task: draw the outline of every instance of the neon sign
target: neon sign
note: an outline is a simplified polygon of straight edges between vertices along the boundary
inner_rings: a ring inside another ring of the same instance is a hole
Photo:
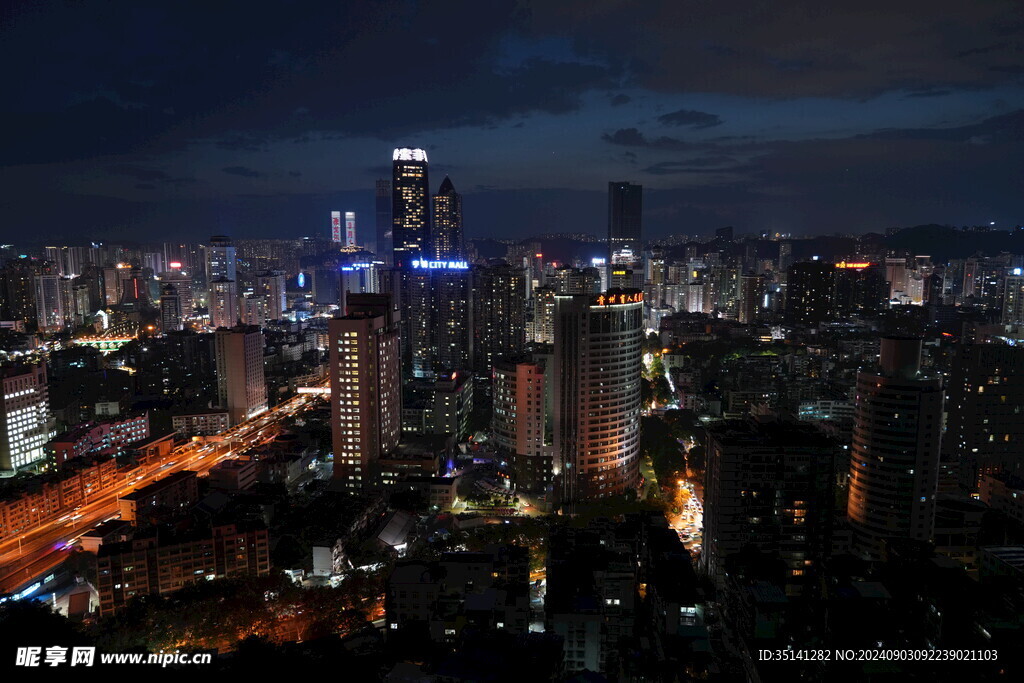
[[[834,265],[836,268],[845,269],[860,269],[868,267],[874,264],[870,262],[858,262],[848,263],[843,261]]]
[[[634,292],[632,293],[626,293],[618,294],[614,293],[602,294],[592,299],[591,305],[603,306],[636,303],[640,303],[644,301],[644,296],[642,292]]]
[[[466,270],[470,267],[467,261],[443,261],[413,260],[411,264],[413,268],[422,269],[438,269],[461,270]]]

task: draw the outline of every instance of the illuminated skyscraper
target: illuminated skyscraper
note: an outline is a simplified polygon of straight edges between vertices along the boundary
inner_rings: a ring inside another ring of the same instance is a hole
[[[3,392],[0,396],[0,471],[10,471],[26,467],[45,458],[44,444],[56,434],[50,412],[46,368],[45,364],[38,365],[0,367],[0,384]]]
[[[532,341],[539,343],[550,344],[554,342],[554,317],[556,288],[548,286],[544,286],[534,289],[534,312]]]
[[[643,295],[637,290],[610,290],[603,294],[557,295],[556,300],[553,380],[554,384],[554,418],[555,474],[560,477],[562,500],[570,502],[622,494],[637,487],[639,475],[639,442],[641,390],[641,348],[643,337]]]
[[[255,293],[265,298],[265,312],[267,320],[280,320],[283,316],[283,312],[287,309],[285,273],[281,271],[271,270],[257,273],[255,277]]]
[[[1004,280],[1002,311],[1002,323],[1007,324],[1024,324],[1024,275],[1020,275],[1020,269],[1015,269],[1014,274],[1007,275]]]
[[[526,327],[526,301],[524,294],[526,275],[525,269],[500,262],[498,264],[478,267],[473,270],[473,335],[474,369],[481,376],[488,376],[498,359],[519,356],[525,349],[527,332]]]
[[[55,273],[35,275],[35,291],[36,317],[39,331],[43,333],[55,333],[65,330],[65,319],[64,302],[61,296],[61,277]]]
[[[533,360],[499,360],[494,365],[492,386],[493,402],[491,428],[495,444],[510,457],[518,490],[542,490],[552,483],[552,439],[552,377],[544,360]]]
[[[183,317],[181,307],[181,298],[178,292],[178,288],[176,284],[172,282],[165,282],[161,284],[160,304],[161,324],[161,330],[165,332],[181,330],[183,326]]]
[[[160,278],[163,284],[170,284],[174,285],[175,293],[179,299],[181,320],[184,321],[192,317],[194,313],[193,286],[192,278],[181,269],[178,262],[171,263],[171,270],[162,274]]]
[[[215,332],[215,349],[217,369],[218,394],[221,407],[228,410],[230,422],[232,426],[266,411],[268,406],[263,357],[264,337],[259,327],[239,325],[230,329],[222,328]]]
[[[586,294],[596,294],[601,292],[602,274],[597,268],[590,267],[581,269],[577,269],[570,266],[564,266],[556,269],[553,283],[559,295]]]
[[[234,327],[238,320],[238,301],[237,286],[236,281],[221,277],[210,282],[209,314],[212,328]]]
[[[213,327],[233,327],[237,322],[237,267],[236,250],[228,236],[212,236],[207,247],[206,278],[208,290],[208,309]]]
[[[608,223],[609,263],[614,263],[616,255],[628,249],[638,262],[642,249],[642,186],[628,182],[608,182]]]
[[[467,370],[472,367],[473,320],[472,293],[469,265],[464,261],[431,261],[412,259],[407,268],[387,272],[381,288],[391,293],[399,303],[403,314],[401,339],[403,368],[405,375],[421,379],[434,379],[458,370]]]
[[[412,260],[423,256],[429,258],[428,247],[430,243],[430,198],[428,186],[428,169],[426,152],[421,149],[399,148],[394,150],[393,158],[392,205],[393,262],[396,267],[408,268]]]
[[[439,260],[460,260],[464,258],[462,214],[462,196],[456,192],[450,178],[446,176],[441,185],[438,192],[433,198],[433,224],[431,238],[434,257]]]
[[[231,280],[237,280],[237,267],[236,250],[229,236],[212,236],[207,247],[207,282],[211,282],[216,279],[221,277]]]
[[[943,409],[943,391],[940,377],[921,372],[921,339],[901,338],[882,338],[881,343],[880,366],[877,370],[863,370],[857,374],[855,417],[851,454],[848,511],[856,548],[871,559],[882,557],[885,540],[890,538],[929,541],[933,531]]]
[[[356,492],[374,483],[376,464],[380,457],[397,448],[401,431],[401,383],[398,314],[388,294],[350,294],[345,316],[329,320],[330,370],[333,449],[334,455],[333,479],[343,482],[346,489]]]

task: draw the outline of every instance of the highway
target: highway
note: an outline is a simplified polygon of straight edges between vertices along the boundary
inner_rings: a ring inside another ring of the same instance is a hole
[[[280,421],[308,409],[318,399],[318,394],[300,394],[269,410],[218,435],[219,442],[205,444],[194,440],[177,448],[161,462],[146,467],[143,473],[119,488],[113,489],[102,497],[65,514],[57,519],[26,532],[20,536],[0,541],[0,595],[13,592],[36,577],[40,577],[63,562],[79,537],[98,524],[119,517],[118,498],[171,474],[186,469],[205,474],[218,463],[273,440],[280,432]]]

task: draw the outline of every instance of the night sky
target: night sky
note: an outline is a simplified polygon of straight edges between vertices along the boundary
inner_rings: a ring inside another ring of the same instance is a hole
[[[703,234],[721,226],[802,234],[869,231],[920,223],[1013,225],[1024,222],[1024,4],[1018,0],[789,0],[782,2],[607,0],[372,2],[3,2],[0,36],[3,142],[0,146],[0,240],[81,243],[88,238],[158,241],[226,233],[238,238],[328,235],[330,209],[357,211],[361,227],[371,226],[374,179],[388,176],[394,146],[424,147],[430,158],[432,192],[447,173],[464,196],[468,237],[523,237],[542,232],[606,232],[606,182],[627,179],[645,186],[645,238],[674,233]]]

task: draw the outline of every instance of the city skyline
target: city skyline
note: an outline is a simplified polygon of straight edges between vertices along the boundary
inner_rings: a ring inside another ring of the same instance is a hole
[[[31,679],[34,669],[153,664],[205,678],[335,670],[351,681],[745,682],[1024,679],[1024,296],[1024,7],[1019,0],[783,2],[373,0],[359,3],[110,3],[39,0],[0,8],[6,142],[0,154],[0,574],[0,668]]]

